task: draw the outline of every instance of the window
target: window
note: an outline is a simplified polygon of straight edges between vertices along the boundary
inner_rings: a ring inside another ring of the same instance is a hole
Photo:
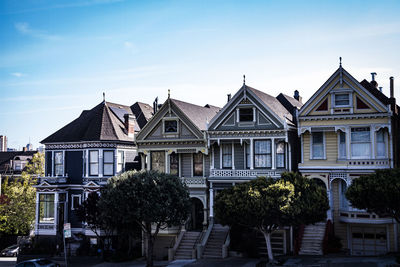
[[[239,111],[239,121],[242,122],[252,122],[253,120],[253,109],[251,108],[240,108]]]
[[[117,173],[120,173],[124,171],[124,151],[118,151],[117,169]]]
[[[55,152],[54,155],[54,172],[55,176],[63,176],[63,152],[59,151],[61,152]]]
[[[232,145],[230,144],[222,144],[222,167],[225,168],[232,168]]]
[[[345,132],[340,132],[339,137],[339,152],[338,154],[340,159],[345,159],[346,157],[346,136]]]
[[[345,195],[347,188],[346,182],[342,180],[340,180],[340,205],[341,209],[346,210],[348,210],[349,206],[348,200],[347,199]]]
[[[165,120],[164,123],[164,132],[167,133],[177,133],[178,131],[178,127],[177,129],[178,125],[177,127],[178,123],[177,120]]]
[[[249,169],[251,164],[250,150],[250,146],[251,145],[247,144],[245,146],[246,152],[245,150],[246,156],[246,168]]]
[[[54,223],[54,194],[40,194],[39,197],[39,209],[40,207],[39,214],[39,222],[42,223]]]
[[[193,175],[196,176],[203,176],[203,154],[199,152],[200,153],[193,154]]]
[[[350,104],[349,94],[337,94],[333,95],[335,96],[335,106],[349,106]]]
[[[276,167],[279,168],[285,168],[285,143],[283,142],[278,142],[276,145]]]
[[[114,151],[104,151],[103,154],[103,175],[107,176],[111,176],[114,175]]]
[[[81,195],[72,195],[72,202],[71,209],[74,210],[78,208],[81,204]]]
[[[269,140],[259,140],[254,142],[255,148],[254,161],[255,159],[255,168],[271,168],[272,164],[271,159],[271,141]]]
[[[324,141],[323,132],[316,132],[312,133],[312,159],[324,159]]]
[[[179,155],[176,153],[171,153],[170,156],[170,174],[174,175],[179,176]]]
[[[385,137],[385,133],[383,129],[380,129],[376,134],[376,139],[377,153],[377,157],[386,157],[386,150]]]
[[[165,152],[163,151],[153,151],[155,152],[151,152],[151,168],[152,170],[161,172],[165,172]]]
[[[370,136],[370,128],[368,127],[360,127],[356,128],[352,128],[351,131],[351,156],[355,158],[370,158],[371,151]]]
[[[90,162],[89,171],[89,175],[98,175],[99,173],[99,153],[97,150],[93,150],[89,152],[89,164]]]

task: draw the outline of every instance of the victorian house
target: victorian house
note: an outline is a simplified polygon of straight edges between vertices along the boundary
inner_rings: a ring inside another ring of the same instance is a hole
[[[180,236],[179,242],[182,238],[188,239],[190,235],[195,236],[190,242],[190,248],[186,252],[182,250],[174,252],[172,256],[192,258],[192,251],[201,232],[207,227],[208,221],[208,213],[207,180],[210,170],[210,152],[207,145],[207,137],[206,135],[207,123],[216,115],[220,108],[210,105],[200,106],[181,101],[169,97],[159,108],[157,102],[153,107],[157,110],[152,118],[143,128],[137,136],[136,140],[138,151],[141,155],[142,169],[154,170],[177,175],[188,187],[192,205],[192,211],[185,226],[182,231],[176,227],[169,228],[159,233],[155,244],[156,258],[164,258],[168,253],[167,247],[171,244],[177,235]]]
[[[390,98],[386,97],[379,88],[373,73],[371,82],[364,80],[359,82],[340,65],[340,66],[300,109],[298,117],[298,132],[302,145],[299,169],[304,176],[314,179],[327,190],[330,203],[328,218],[333,224],[335,233],[341,240],[344,249],[348,249],[352,255],[377,255],[392,251],[397,251],[397,224],[390,218],[383,218],[352,207],[345,196],[346,188],[351,184],[353,179],[377,170],[398,167],[398,125],[399,121],[398,108],[395,103],[393,81],[392,77],[390,81]],[[322,253],[321,246],[324,230],[324,224],[321,231],[312,226],[307,232],[308,238],[321,239],[313,242],[304,243],[301,250],[304,254],[313,253]],[[310,247],[310,243],[316,244],[320,247]],[[322,231],[322,235],[314,234]]]
[[[35,229],[35,236],[40,239],[44,238],[53,240],[53,242],[61,242],[63,223],[70,223],[73,237],[77,234],[89,235],[95,235],[78,220],[74,211],[81,203],[89,192],[98,191],[107,183],[107,179],[126,170],[140,168],[140,161],[134,141],[135,133],[139,132],[142,126],[151,115],[152,108],[148,104],[137,103],[131,107],[104,101],[92,109],[83,111],[79,117],[45,139],[41,143],[45,145],[45,176],[38,178]],[[138,123],[137,117],[141,117],[141,124]]]
[[[302,105],[298,91],[296,89],[294,97],[281,94],[277,97],[272,96],[244,84],[232,98],[228,94],[228,101],[219,113],[210,121],[207,132],[207,140],[210,153],[209,195],[210,215],[211,223],[218,224],[214,219],[213,202],[219,191],[232,186],[238,183],[242,183],[260,177],[266,177],[279,178],[282,172],[297,170],[297,163],[300,148],[296,125],[296,113]],[[273,251],[278,254],[285,254],[291,250],[290,233],[289,229],[281,229],[274,234]],[[261,238],[261,247],[265,247],[265,243]]]

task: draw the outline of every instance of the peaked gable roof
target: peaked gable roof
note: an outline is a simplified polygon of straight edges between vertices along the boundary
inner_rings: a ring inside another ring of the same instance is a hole
[[[48,137],[41,141],[41,143],[68,142],[91,141],[129,141],[133,142],[133,137],[128,137],[123,121],[123,114],[129,114],[133,115],[131,109],[127,106],[117,104],[103,101],[103,102],[96,106],[92,109],[83,111],[79,117],[65,126]],[[140,129],[136,125],[135,130]]]
[[[135,115],[137,121],[140,128],[143,128],[153,115],[153,108],[148,104],[140,102],[137,102],[130,107],[132,111]]]

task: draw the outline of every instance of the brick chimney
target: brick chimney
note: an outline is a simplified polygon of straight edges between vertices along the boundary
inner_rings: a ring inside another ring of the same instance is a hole
[[[390,100],[391,110],[395,113],[397,113],[396,106],[396,100],[394,96],[394,78],[392,77],[390,77],[390,95],[389,102]]]
[[[129,137],[134,137],[134,127],[135,119],[134,115],[130,114],[125,114],[124,117],[124,121],[125,129],[127,130],[128,136]]]
[[[299,92],[300,91],[296,90],[294,92],[294,98],[300,102],[302,102],[302,97],[300,97]]]

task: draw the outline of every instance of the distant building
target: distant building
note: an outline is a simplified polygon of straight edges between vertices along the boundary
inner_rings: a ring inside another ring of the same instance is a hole
[[[4,135],[5,136],[1,135],[0,136],[0,152],[6,152],[7,150],[7,137]]]
[[[26,150],[29,151],[33,151],[33,145],[30,143],[29,142],[26,146]]]
[[[0,175],[6,175],[11,176],[16,175],[20,175],[26,166],[30,161],[32,158],[33,154],[37,153],[37,151],[9,151],[7,152],[0,152]]]

